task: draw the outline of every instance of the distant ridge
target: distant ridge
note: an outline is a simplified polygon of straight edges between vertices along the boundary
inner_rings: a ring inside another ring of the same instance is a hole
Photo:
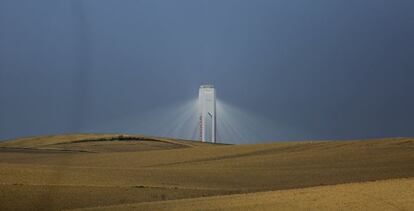
[[[61,135],[54,135],[40,136],[20,138],[17,139],[4,141],[0,142],[0,147],[13,148],[36,149],[59,149],[65,146],[67,151],[70,146],[85,143],[83,144],[97,142],[94,144],[106,144],[111,143],[114,145],[118,145],[122,143],[134,141],[139,142],[158,142],[163,143],[167,145],[174,145],[174,148],[189,147],[195,147],[208,144],[203,143],[196,141],[178,139],[166,138],[154,137],[141,135],[121,134],[65,134]],[[80,150],[74,150],[77,151],[82,151]]]

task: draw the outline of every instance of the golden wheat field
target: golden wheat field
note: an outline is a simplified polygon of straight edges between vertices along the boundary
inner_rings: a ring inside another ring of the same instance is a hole
[[[375,210],[379,211],[384,210],[414,210],[414,178],[402,179],[383,180],[374,182],[354,183],[285,190],[230,195],[226,196],[218,196],[155,202],[131,204],[126,204],[114,206],[87,208],[86,210],[185,210],[285,210]]]
[[[266,144],[237,145],[210,144],[191,141],[133,135],[109,134],[77,134],[25,138],[0,142],[0,210],[35,210],[94,209],[189,210],[253,210],[333,210],[337,209],[350,210],[413,210],[414,181],[414,138],[396,138],[369,140],[282,142]]]

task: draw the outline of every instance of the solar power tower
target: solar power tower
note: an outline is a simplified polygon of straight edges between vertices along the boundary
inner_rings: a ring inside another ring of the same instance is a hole
[[[200,114],[199,119],[199,124],[200,140],[203,142],[207,142],[216,143],[216,94],[215,89],[213,85],[201,85],[199,91],[199,110]]]

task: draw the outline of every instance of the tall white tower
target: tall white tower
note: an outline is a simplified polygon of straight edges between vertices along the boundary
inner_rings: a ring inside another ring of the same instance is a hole
[[[215,89],[213,85],[201,85],[199,91],[199,110],[200,114],[199,119],[199,124],[200,140],[203,142],[207,142],[216,143],[216,96]]]

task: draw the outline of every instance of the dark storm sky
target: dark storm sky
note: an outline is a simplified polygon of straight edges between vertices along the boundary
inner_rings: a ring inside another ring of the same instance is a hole
[[[414,1],[410,0],[241,0],[141,0],[108,0],[60,1],[52,0],[30,1],[0,0],[0,140],[24,136],[81,132],[121,132],[117,131],[93,131],[95,124],[150,110],[154,107],[197,97],[199,84],[210,83],[217,87],[218,97],[239,107],[300,130],[308,131],[313,135],[291,134],[280,139],[343,139],[394,136],[414,136]],[[268,139],[272,139],[271,135],[263,134]]]

